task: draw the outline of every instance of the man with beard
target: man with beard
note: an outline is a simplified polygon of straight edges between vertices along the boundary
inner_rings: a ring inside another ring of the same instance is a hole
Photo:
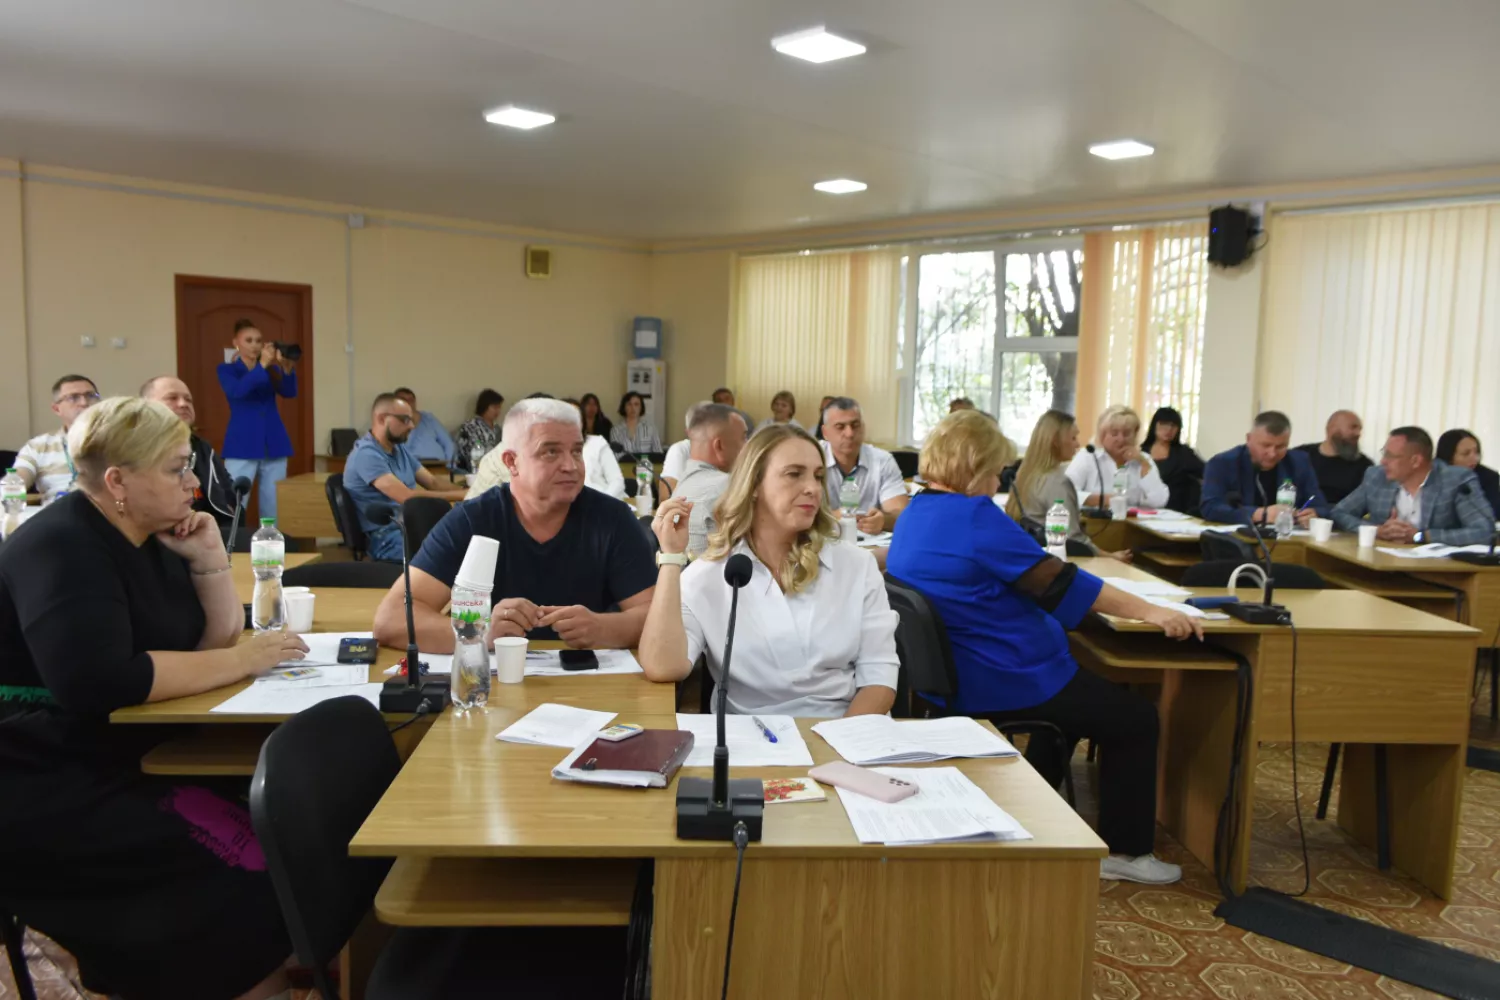
[[[1329,417],[1326,426],[1326,439],[1322,442],[1305,444],[1295,449],[1308,455],[1323,495],[1330,505],[1335,505],[1358,488],[1366,472],[1374,463],[1359,450],[1362,422],[1358,415],[1348,410],[1337,410]]]
[[[378,506],[400,505],[411,496],[430,495],[454,502],[464,500],[464,489],[438,490],[436,479],[405,446],[414,424],[412,408],[394,393],[382,393],[373,401],[370,432],[357,441],[347,461],[344,473],[344,487],[355,503],[361,528],[367,533],[370,557],[379,561],[398,562],[402,561],[402,539],[399,527],[393,523],[376,526],[369,515]]]

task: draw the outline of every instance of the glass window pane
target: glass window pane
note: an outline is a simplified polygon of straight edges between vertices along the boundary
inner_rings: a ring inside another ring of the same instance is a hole
[[[1044,351],[1040,352],[1009,351],[1002,354],[998,420],[1003,433],[1024,450],[1034,426],[1043,413],[1049,409],[1058,409],[1070,413],[1076,413],[1077,354],[1073,352]]]
[[[913,435],[919,441],[947,414],[950,399],[967,396],[981,410],[991,411],[994,350],[997,317],[995,253],[989,251],[921,255],[919,259]]]
[[[1076,337],[1078,333],[1078,307],[1081,285],[1083,258],[1082,250],[1057,249],[1044,251],[1007,253],[1004,258],[1005,332],[1006,337]]]

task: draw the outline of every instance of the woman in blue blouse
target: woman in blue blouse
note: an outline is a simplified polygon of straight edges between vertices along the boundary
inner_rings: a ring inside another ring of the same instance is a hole
[[[1064,731],[1071,748],[1080,738],[1091,738],[1100,748],[1099,834],[1112,852],[1101,864],[1101,877],[1159,884],[1178,881],[1181,868],[1154,858],[1158,718],[1150,701],[1080,668],[1070,654],[1067,634],[1090,610],[1150,622],[1175,639],[1203,635],[1199,623],[1177,612],[1147,602],[1049,555],[993,502],[1000,472],[1015,451],[989,416],[976,411],[959,411],[944,419],[928,437],[920,457],[920,474],[928,483],[902,514],[886,561],[889,574],[924,593],[944,621],[956,663],[959,691],[946,707],[953,712],[1002,721],[1024,719],[1052,722]],[[1033,739],[1026,758],[1056,786],[1069,760],[1060,759],[1052,741]]]
[[[235,321],[233,342],[238,354],[234,360],[217,366],[217,375],[231,408],[222,454],[231,477],[259,480],[259,516],[274,518],[277,510],[276,484],[286,476],[287,459],[292,453],[291,443],[277,408],[277,397],[294,398],[297,394],[296,366],[284,357],[274,344],[264,344],[262,333],[250,319]]]

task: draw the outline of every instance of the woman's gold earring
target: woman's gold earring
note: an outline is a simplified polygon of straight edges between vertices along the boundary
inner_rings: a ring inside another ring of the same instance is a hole
[[[122,499],[116,499],[114,502],[118,516],[124,517],[125,513],[125,501]]]

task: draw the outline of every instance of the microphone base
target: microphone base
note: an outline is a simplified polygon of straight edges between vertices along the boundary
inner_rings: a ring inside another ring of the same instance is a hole
[[[744,822],[751,842],[761,841],[764,806],[764,787],[760,779],[730,779],[727,804],[717,805],[713,803],[713,781],[705,778],[681,777],[678,783],[677,802],[677,837],[683,839],[733,842],[736,823]]]
[[[1482,553],[1462,552],[1452,554],[1448,558],[1473,565],[1493,567],[1500,566],[1500,552]]]
[[[1276,539],[1277,535],[1275,528],[1271,526],[1258,525],[1254,527],[1246,526],[1242,526],[1238,528],[1236,533],[1244,537],[1253,538],[1258,537],[1262,539]]]
[[[388,714],[415,714],[425,701],[429,715],[438,715],[449,703],[450,695],[448,683],[436,681],[425,681],[415,686],[411,685],[405,677],[397,676],[388,679],[384,682],[380,696],[380,712]]]
[[[1217,610],[1251,625],[1290,625],[1292,615],[1286,607],[1278,604],[1250,603],[1234,603],[1221,606]]]

